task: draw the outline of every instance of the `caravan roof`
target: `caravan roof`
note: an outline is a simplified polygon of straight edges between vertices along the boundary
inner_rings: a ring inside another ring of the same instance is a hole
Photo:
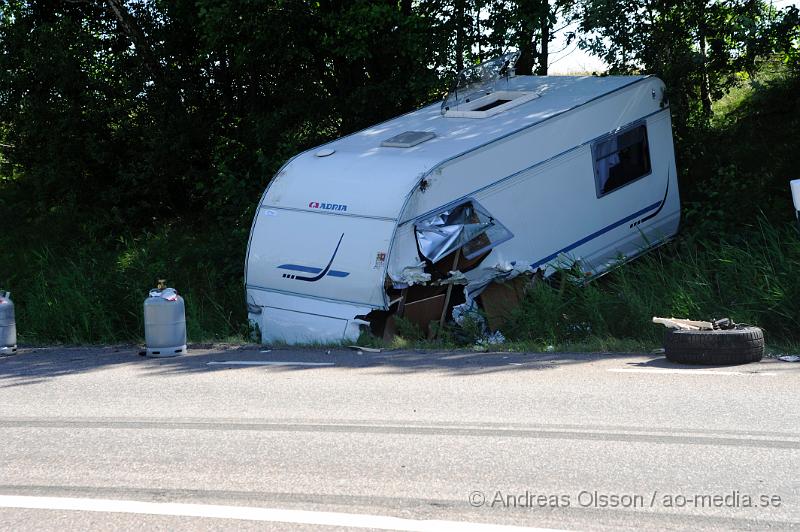
[[[411,159],[428,162],[439,162],[479,146],[487,142],[541,122],[640,80],[646,76],[571,77],[567,76],[548,77],[521,76],[508,79],[508,86],[503,80],[501,90],[531,92],[539,96],[523,104],[486,118],[453,118],[442,114],[439,103],[431,105],[334,141],[326,145],[344,156],[367,157],[378,154],[403,160]],[[411,148],[403,149],[389,149],[381,147],[381,141],[408,131],[423,131],[435,133],[436,137]]]
[[[485,117],[453,117],[451,113],[444,113],[441,104],[437,103],[379,124],[302,153],[290,162],[271,184],[270,206],[306,209],[314,202],[343,207],[347,213],[394,219],[400,214],[404,199],[423,174],[445,161],[498,139],[545,121],[646,78],[646,76],[568,77],[546,77],[521,76],[498,80],[496,92],[521,93],[533,95],[518,105],[492,105],[498,109],[472,114]],[[410,132],[429,133],[421,138],[405,134]],[[395,146],[382,145],[386,140]],[[410,147],[393,147],[406,144]]]

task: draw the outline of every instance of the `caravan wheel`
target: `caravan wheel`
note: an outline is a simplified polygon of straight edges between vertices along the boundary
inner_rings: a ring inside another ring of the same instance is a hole
[[[673,362],[685,364],[728,365],[739,364],[761,361],[764,353],[764,337],[763,332],[760,328],[748,326],[726,330],[668,330],[665,335],[664,345],[666,358]]]

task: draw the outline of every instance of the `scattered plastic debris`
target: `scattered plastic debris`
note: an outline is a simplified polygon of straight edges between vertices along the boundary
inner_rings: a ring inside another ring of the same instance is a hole
[[[432,274],[425,272],[425,262],[421,262],[414,266],[410,266],[403,269],[401,276],[402,282],[408,286],[416,284],[423,284],[429,282]]]
[[[800,356],[794,355],[785,355],[783,356],[779,356],[778,359],[785,362],[800,362]]]
[[[710,322],[684,319],[671,317],[672,318],[653,317],[652,322],[656,324],[661,324],[671,329],[694,330],[710,330],[714,329],[714,324]]]
[[[382,351],[380,348],[376,348],[364,347],[356,345],[350,345],[347,347],[354,350],[372,353],[379,353]]]
[[[469,302],[454,306],[452,310],[452,315],[453,319],[458,326],[463,326],[466,320],[482,324],[485,328],[485,320],[482,315],[478,312],[477,307],[474,301],[467,301]]]
[[[668,328],[682,330],[729,330],[739,328],[745,324],[737,324],[730,318],[724,318],[711,321],[703,321],[691,320],[680,318],[674,318],[652,317],[652,323],[661,324]]]
[[[463,272],[457,270],[453,270],[448,273],[448,277],[438,282],[441,285],[445,285],[449,284],[458,285],[466,285],[469,283],[469,279],[467,277]]]
[[[481,338],[475,344],[479,346],[484,346],[497,345],[505,343],[506,339],[504,335],[499,331],[495,331],[495,332],[488,334]]]
[[[149,297],[159,297],[168,301],[176,301],[178,298],[178,294],[176,290],[172,288],[156,288],[149,291]]]

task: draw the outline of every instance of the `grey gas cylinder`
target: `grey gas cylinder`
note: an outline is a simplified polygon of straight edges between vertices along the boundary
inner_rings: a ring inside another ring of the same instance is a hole
[[[7,355],[15,353],[17,350],[16,327],[14,305],[10,297],[10,292],[0,291],[0,355]]]
[[[144,304],[145,340],[145,355],[152,357],[171,357],[186,353],[186,325],[184,300],[180,297],[175,289],[166,287],[164,281],[159,281],[158,288],[150,290],[149,295]]]

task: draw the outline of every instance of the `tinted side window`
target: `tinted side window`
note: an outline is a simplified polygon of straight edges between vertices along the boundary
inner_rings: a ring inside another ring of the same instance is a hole
[[[602,196],[623,186],[651,172],[650,159],[646,125],[639,125],[598,142],[593,147],[595,174],[597,185],[598,196]]]

